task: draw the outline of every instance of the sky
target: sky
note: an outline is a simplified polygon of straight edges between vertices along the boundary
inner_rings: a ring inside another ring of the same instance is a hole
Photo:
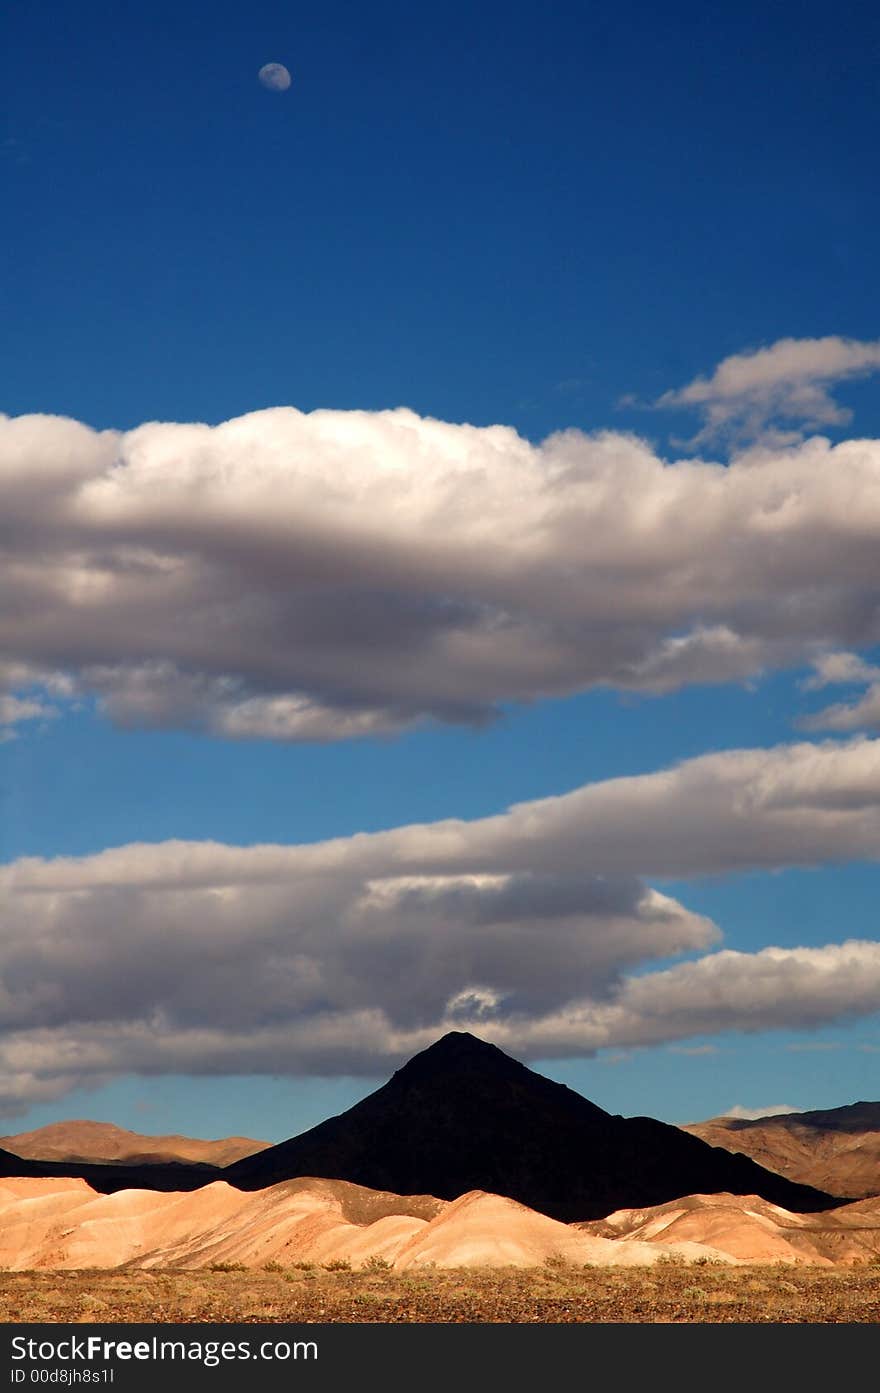
[[[67,1117],[96,1117],[141,1131],[285,1138],[350,1105],[446,1029],[470,1029],[613,1111],[685,1122],[726,1112],[831,1107],[880,1095],[880,948],[876,925],[880,823],[880,300],[877,273],[876,77],[880,16],[873,5],[536,4],[242,3],[28,5],[10,0],[0,21],[4,251],[0,280],[0,1127],[11,1133]],[[257,75],[268,62],[286,65],[292,82],[268,87]]]

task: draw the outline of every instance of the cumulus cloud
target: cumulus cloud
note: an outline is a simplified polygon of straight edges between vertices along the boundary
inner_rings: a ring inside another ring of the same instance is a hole
[[[688,408],[700,411],[706,423],[690,444],[695,445],[725,437],[753,439],[764,435],[771,428],[776,439],[798,439],[800,429],[845,425],[851,420],[851,412],[837,403],[829,390],[833,384],[880,371],[880,341],[865,342],[833,336],[819,338],[779,340],[768,347],[729,356],[720,363],[710,377],[698,377],[684,387],[666,393],[654,404],[663,408]],[[785,437],[778,428],[784,423],[797,425],[798,431]]]
[[[708,755],[655,774],[607,781],[471,822],[451,820],[305,845],[237,847],[207,842],[127,845],[84,858],[22,858],[0,869],[0,1030],[0,1072],[10,1080],[6,1105],[122,1072],[381,1073],[449,1028],[470,1028],[525,1058],[560,1057],[694,1039],[727,1031],[811,1028],[880,1011],[880,943],[855,940],[814,948],[768,948],[757,954],[718,949],[718,929],[648,883],[645,878],[880,857],[880,740]]]
[[[728,682],[880,641],[877,562],[880,521],[880,442],[810,440],[795,447],[755,450],[726,466],[695,460],[666,463],[634,436],[568,431],[533,445],[505,426],[478,428],[421,418],[409,411],[304,413],[281,407],[212,426],[152,423],[122,434],[47,416],[0,418],[0,560],[5,586],[0,628],[0,693],[34,702],[53,689],[92,698],[117,725],[192,727],[232,739],[326,740],[392,733],[424,720],[473,723],[491,719],[504,704],[603,687],[661,694],[692,683]]]

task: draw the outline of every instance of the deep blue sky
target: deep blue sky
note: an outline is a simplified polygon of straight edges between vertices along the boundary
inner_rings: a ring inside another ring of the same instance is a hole
[[[879,209],[876,177],[876,71],[880,17],[871,5],[537,4],[266,4],[153,4],[141,10],[92,3],[33,5],[12,1],[3,24],[3,85],[7,130],[3,380],[6,411],[55,410],[100,425],[130,426],[154,418],[216,421],[263,405],[411,407],[446,419],[512,423],[535,437],[563,424],[626,424],[614,405],[624,392],[651,398],[751,344],[827,332],[867,339],[876,331],[879,287],[871,271]],[[287,94],[267,93],[254,78],[267,53],[287,62],[295,81]],[[865,430],[877,424],[876,405],[859,419]]]
[[[266,3],[40,4],[8,0],[0,27],[4,204],[0,411],[68,414],[93,425],[126,428],[151,419],[218,421],[265,406],[380,408],[401,405],[454,421],[512,424],[533,440],[566,426],[638,429],[661,445],[695,421],[619,407],[624,394],[652,400],[736,352],[790,336],[877,337],[880,314],[875,235],[880,221],[876,112],[880,11],[870,4],[541,3]],[[86,852],[136,839],[307,840],[446,816],[477,816],[597,778],[648,770],[707,750],[784,742],[809,702],[790,673],[760,683],[629,702],[604,692],[520,710],[489,730],[426,730],[399,739],[314,747],[230,743],[173,732],[117,732],[86,711],[0,748],[0,858]],[[617,1062],[548,1063],[545,1068],[613,1110],[685,1120],[737,1103],[829,1106],[876,1094],[875,1020],[812,1037],[840,1048],[803,1053],[784,1035],[723,1040],[716,1056],[644,1051]],[[221,1082],[134,1080],[33,1110],[10,1130],[68,1115],[104,1116],[139,1129],[286,1136],[364,1093],[364,1081],[251,1080],[232,1091]],[[672,888],[690,906],[715,917],[732,947],[873,935],[877,873],[859,867]],[[880,434],[880,393],[867,382],[839,389],[860,434]],[[265,92],[255,75],[265,61],[285,62],[294,78],[288,93]]]

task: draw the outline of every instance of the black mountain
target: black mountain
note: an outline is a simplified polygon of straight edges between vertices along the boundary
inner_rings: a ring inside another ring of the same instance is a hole
[[[428,1194],[448,1200],[475,1188],[501,1194],[563,1221],[576,1221],[602,1217],[619,1208],[642,1208],[694,1193],[755,1194],[795,1212],[815,1212],[841,1202],[819,1191],[790,1182],[745,1157],[716,1148],[674,1127],[649,1118],[625,1118],[607,1113],[567,1087],[547,1079],[470,1034],[453,1031],[410,1060],[386,1084],[341,1115],[328,1120],[297,1137],[240,1160],[219,1173],[230,1183],[248,1191],[302,1175],[338,1179],[400,1194]]]

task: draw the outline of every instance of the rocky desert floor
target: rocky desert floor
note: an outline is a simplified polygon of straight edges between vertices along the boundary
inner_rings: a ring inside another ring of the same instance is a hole
[[[402,1272],[375,1266],[357,1270],[307,1263],[282,1271],[238,1270],[232,1265],[187,1272],[160,1270],[117,1271],[25,1272],[0,1274],[0,1319],[6,1322],[345,1323],[870,1323],[880,1321],[880,1265],[831,1269],[811,1266],[751,1265],[734,1267],[702,1260],[691,1264],[673,1257],[648,1267],[580,1267],[557,1258],[533,1268],[416,1269]]]

